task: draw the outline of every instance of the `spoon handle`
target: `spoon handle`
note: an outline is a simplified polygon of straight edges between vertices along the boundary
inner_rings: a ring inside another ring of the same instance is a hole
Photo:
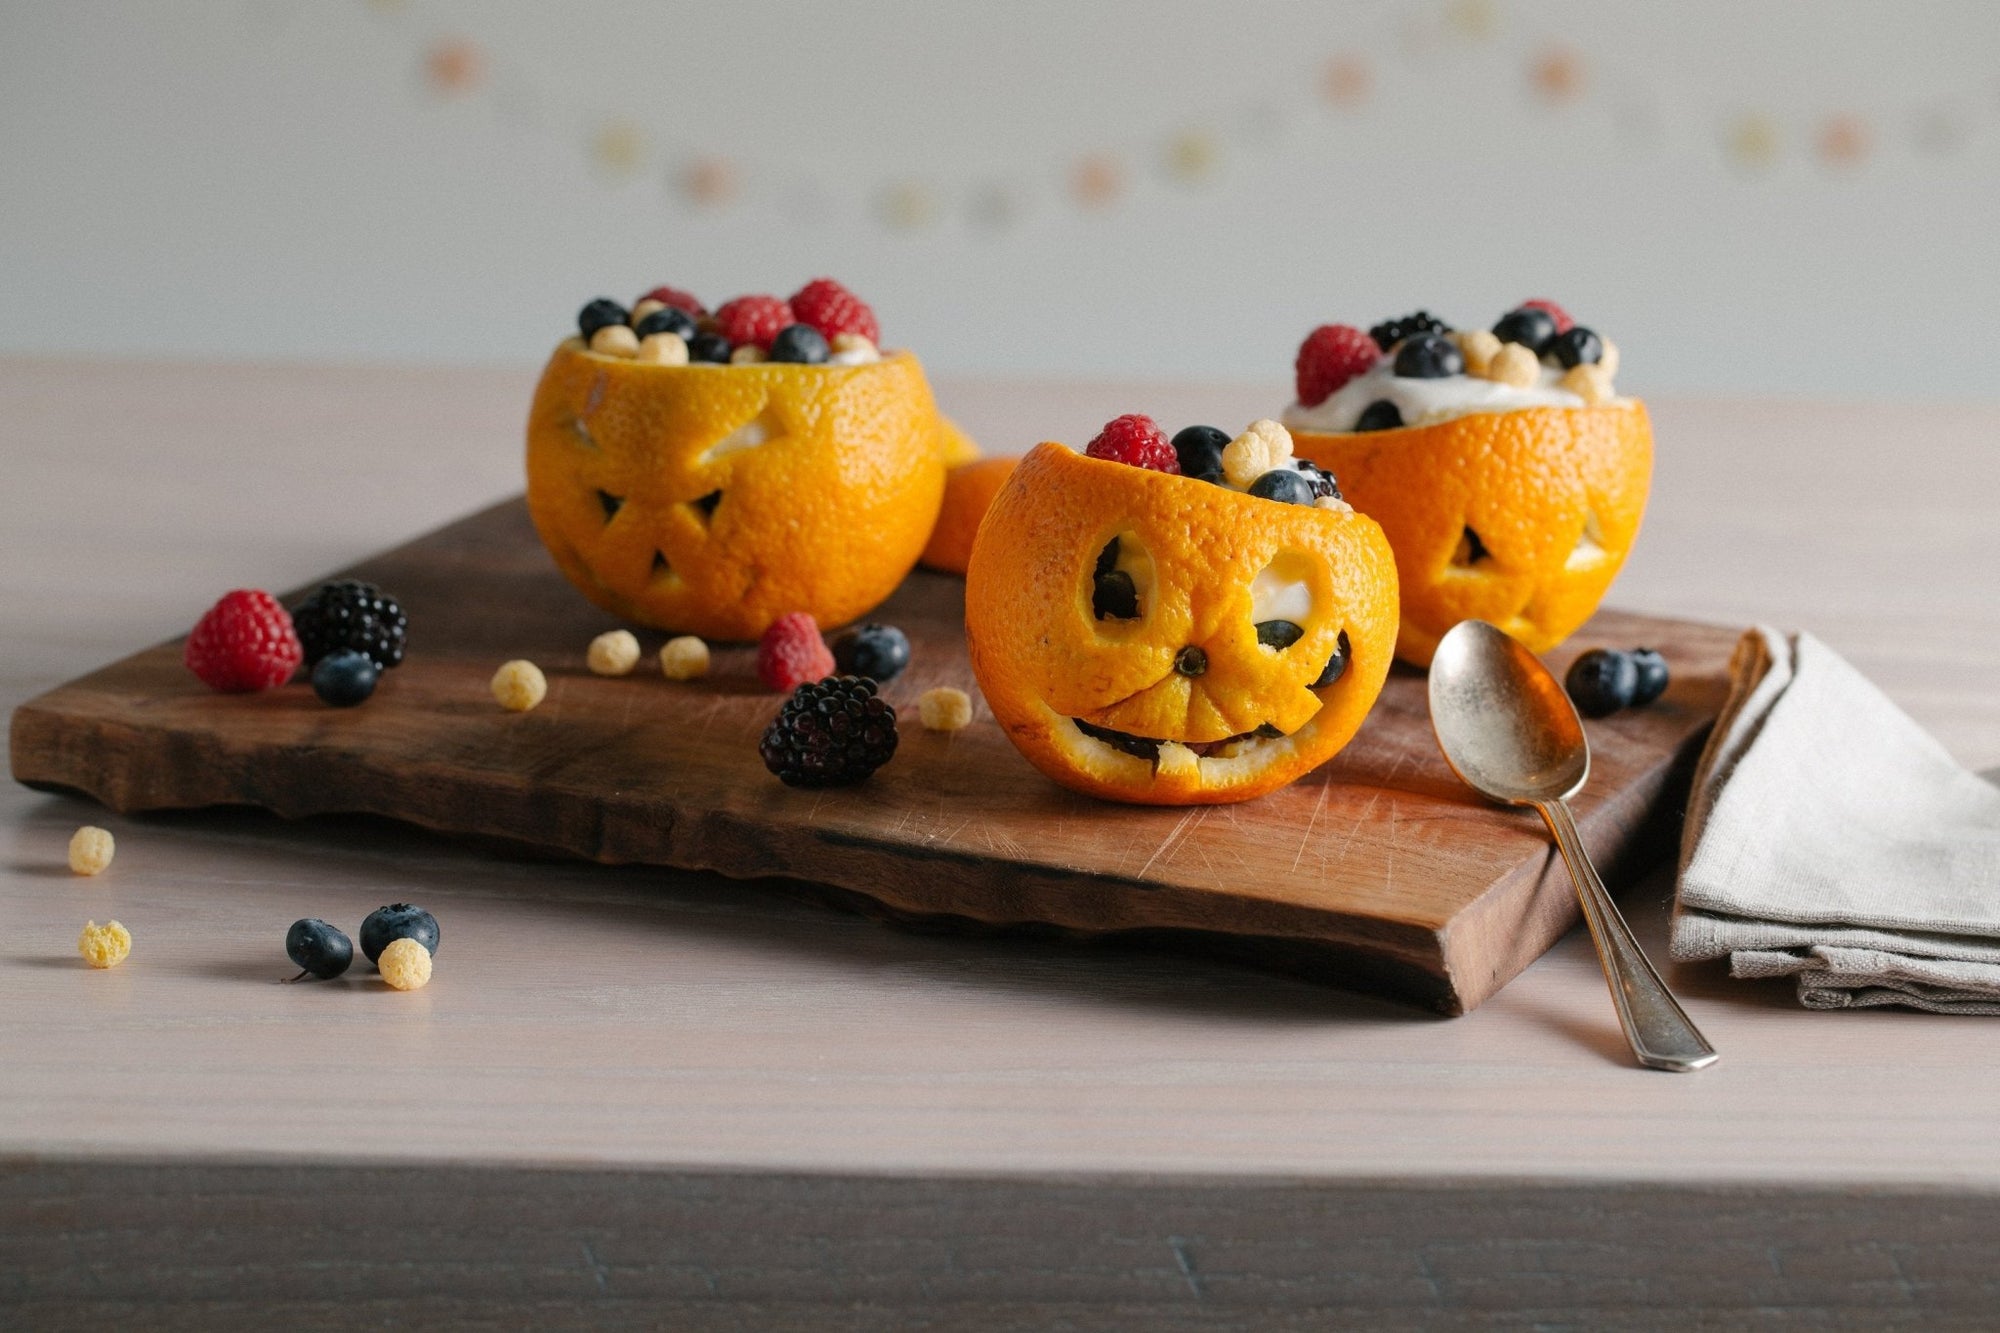
[[[1637,1059],[1646,1067],[1675,1072],[1691,1072],[1711,1064],[1719,1057],[1674,998],[1641,949],[1592,864],[1565,800],[1535,803],[1550,828],[1571,873],[1621,1023]]]

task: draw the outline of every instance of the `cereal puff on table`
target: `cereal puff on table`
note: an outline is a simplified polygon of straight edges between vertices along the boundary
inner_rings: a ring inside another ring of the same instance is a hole
[[[1390,665],[1397,626],[1395,567],[1380,527],[1342,502],[1331,478],[1290,456],[1289,440],[1275,422],[1260,422],[1235,440],[1209,427],[1190,427],[1170,444],[1149,419],[1132,415],[1110,423],[1083,455],[1057,443],[1042,443],[1015,468],[980,527],[967,572],[966,624],[971,662],[987,703],[1012,743],[1041,771],[1066,787],[1120,802],[1163,805],[1227,803],[1256,797],[1289,783],[1330,758],[1354,735],[1380,692]]]
[[[628,309],[609,299],[594,300],[580,313],[578,334],[556,347],[536,391],[527,432],[528,504],[538,535],[566,576],[593,602],[637,624],[724,640],[754,639],[779,615],[804,611],[830,627],[860,616],[885,599],[914,566],[938,518],[947,467],[977,455],[970,441],[938,412],[918,358],[907,351],[879,351],[874,313],[837,284],[820,278],[789,298],[739,297],[711,313],[686,292],[657,288]]]
[[[1442,635],[1461,619],[1476,618],[1495,623],[1539,654],[1560,644],[1593,614],[1634,545],[1646,503],[1652,467],[1652,432],[1644,403],[1615,395],[1617,348],[1548,302],[1529,302],[1503,316],[1490,330],[1454,331],[1424,311],[1362,331],[1347,325],[1324,325],[1306,338],[1296,361],[1298,399],[1283,414],[1300,453],[1334,472],[1350,502],[1381,524],[1395,553],[1402,588],[1398,657],[1426,667]]]

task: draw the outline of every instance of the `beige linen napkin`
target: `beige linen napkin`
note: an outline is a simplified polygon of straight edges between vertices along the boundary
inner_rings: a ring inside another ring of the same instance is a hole
[[[1801,1003],[1823,1009],[1895,1004],[1944,1013],[2000,1014],[2000,790],[1964,768],[1852,666],[1811,634],[1785,636],[1763,626],[1746,633],[1731,660],[1732,691],[1698,764],[1683,839],[1670,951],[1678,959],[1729,958],[1733,976],[1796,976]]]

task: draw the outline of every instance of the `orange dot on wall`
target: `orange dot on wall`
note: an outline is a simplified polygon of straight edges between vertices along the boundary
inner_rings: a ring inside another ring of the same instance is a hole
[[[1830,167],[1845,168],[1859,165],[1867,156],[1872,143],[1867,126],[1858,118],[1850,115],[1839,115],[1830,118],[1821,126],[1817,141],[1819,156]]]
[[[479,48],[469,42],[461,40],[446,40],[434,45],[425,57],[424,70],[426,80],[435,91],[447,95],[460,95],[475,89],[483,78],[485,63]]]
[[[1366,102],[1372,90],[1373,80],[1371,68],[1364,58],[1351,54],[1342,54],[1330,58],[1323,69],[1320,87],[1322,98],[1332,105],[1349,108],[1358,106]]]
[[[1585,66],[1582,56],[1572,48],[1557,46],[1549,48],[1536,57],[1530,68],[1530,81],[1535,90],[1545,99],[1552,102],[1571,102],[1583,92],[1586,80]]]
[[[1096,209],[1108,207],[1124,193],[1125,177],[1122,167],[1114,157],[1106,154],[1092,154],[1078,161],[1072,177],[1072,190],[1079,204],[1087,208]]]

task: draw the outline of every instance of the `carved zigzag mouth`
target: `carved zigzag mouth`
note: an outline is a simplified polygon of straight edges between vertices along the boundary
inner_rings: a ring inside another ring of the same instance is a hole
[[[1265,723],[1250,731],[1208,742],[1187,742],[1141,736],[1089,723],[1079,718],[1069,719],[1079,732],[1122,752],[1158,765],[1162,746],[1169,743],[1183,746],[1199,759],[1229,753],[1231,748],[1259,740],[1283,738],[1286,734],[1273,724]]]

